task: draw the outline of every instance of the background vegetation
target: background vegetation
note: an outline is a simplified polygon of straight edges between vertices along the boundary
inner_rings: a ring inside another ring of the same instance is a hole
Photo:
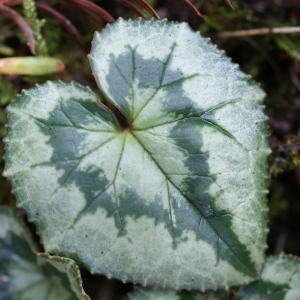
[[[201,34],[209,37],[235,61],[245,73],[251,74],[256,81],[260,82],[267,95],[265,101],[266,106],[265,111],[269,117],[271,154],[269,158],[269,216],[268,255],[282,252],[300,256],[300,154],[300,33],[290,34],[290,28],[300,26],[300,0],[231,0],[234,11],[223,1],[195,0],[190,2],[206,17],[202,20],[184,1],[168,0],[147,0],[159,16],[170,20],[188,22],[193,29],[200,30]],[[73,4],[81,1],[62,1],[46,0],[39,2],[48,5],[58,11],[73,23],[81,37],[82,43],[77,42],[75,36],[62,27],[57,19],[40,10],[35,14],[28,14],[31,8],[25,9],[20,5],[22,1],[2,1],[0,3],[0,57],[31,55],[23,33],[13,20],[4,16],[1,5],[13,3],[12,9],[24,16],[33,30],[37,45],[37,54],[59,58],[64,62],[66,69],[64,73],[44,76],[5,75],[0,77],[0,134],[1,140],[6,134],[5,124],[6,120],[5,107],[21,90],[49,80],[75,81],[88,86],[99,94],[87,58],[94,32],[107,24],[105,20],[96,17],[79,5]],[[94,299],[122,299],[132,288],[131,284],[123,284],[116,280],[108,280],[101,276],[90,275],[87,271],[82,270],[85,291]],[[136,5],[147,18],[152,17],[144,7],[137,5],[139,1],[128,1],[100,0],[92,2],[100,6],[115,18],[138,18],[137,14],[128,3]],[[0,181],[0,205],[6,205],[17,211],[26,220],[25,212],[17,209],[9,182],[1,176]],[[5,149],[0,139],[0,173],[2,173],[4,165],[3,157]],[[284,27],[286,32],[282,34],[273,34],[271,28]],[[249,30],[267,28],[259,31],[260,35],[249,35]],[[247,29],[237,37],[231,33]],[[34,225],[28,223],[34,236],[35,232]],[[23,1],[30,5],[35,1]],[[231,32],[225,37],[227,31]]]

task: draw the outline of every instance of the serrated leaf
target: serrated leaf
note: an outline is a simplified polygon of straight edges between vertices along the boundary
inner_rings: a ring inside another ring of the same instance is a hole
[[[280,254],[282,255],[271,256],[267,258],[266,263],[262,271],[261,280],[254,282],[247,286],[240,289],[234,299],[239,300],[296,300],[300,299],[300,259],[296,257]]]
[[[42,299],[55,300],[60,299],[79,300],[90,299],[82,289],[82,284],[78,267],[73,260],[55,256],[50,256],[47,254],[34,254],[32,250],[34,246],[25,227],[21,223],[18,217],[12,211],[0,206],[0,221],[1,219],[0,233],[0,300],[38,300]]]
[[[237,69],[221,51],[186,25],[160,21],[118,21],[95,35],[90,60],[98,85],[108,100],[120,109],[129,122],[127,128],[121,128],[112,113],[97,100],[97,96],[90,90],[74,83],[67,84],[50,82],[23,93],[9,107],[8,135],[6,139],[6,165],[5,174],[11,181],[20,206],[26,210],[30,218],[37,226],[47,251],[73,258],[94,273],[99,273],[122,280],[173,288],[201,289],[225,287],[249,282],[257,277],[263,264],[266,235],[266,157],[268,153],[266,120],[262,105],[263,92],[250,78]]]
[[[182,291],[168,290],[151,287],[146,287],[136,286],[133,292],[128,295],[128,300],[228,300],[229,295],[228,292],[222,291],[208,291],[204,293],[200,292],[188,291]]]

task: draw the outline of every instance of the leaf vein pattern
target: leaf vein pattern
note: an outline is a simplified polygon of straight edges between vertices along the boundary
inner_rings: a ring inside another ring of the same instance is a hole
[[[134,81],[135,75],[135,59],[136,49],[132,49],[130,48],[132,55],[132,82]],[[130,85],[132,92],[132,114],[134,117],[135,107],[135,92],[133,86],[133,84],[131,84],[131,87]]]
[[[83,155],[79,158],[77,159],[78,161],[70,171],[63,182],[62,181],[61,185],[56,188],[52,194],[47,200],[47,202],[50,201],[60,188],[64,186],[72,174],[76,169],[79,165],[83,159],[84,158],[95,151],[96,151],[106,144],[118,136],[114,136],[109,139],[105,141],[105,142],[93,149],[87,153]]]
[[[160,139],[167,143],[177,147],[179,149],[185,153],[188,153],[187,150],[174,143],[173,143],[169,140],[165,138],[164,140],[162,136],[163,135],[156,134],[152,132],[148,131],[147,132],[147,133],[156,137],[159,139]],[[204,152],[203,152],[195,154],[190,154],[190,153],[188,154],[192,156],[194,155],[203,154],[207,154],[210,152],[208,151]],[[180,175],[179,173],[178,175]]]
[[[247,265],[244,263],[236,252],[220,235],[217,230],[211,223],[207,217],[193,204],[191,199],[186,195],[184,195],[181,191],[176,185],[168,176],[160,166],[149,151],[148,151],[139,139],[133,134],[138,142],[153,161],[160,171],[163,173],[166,178],[172,185],[190,205],[192,209],[194,209],[201,217],[201,218],[206,220],[210,227],[215,233],[217,237],[219,237],[222,241],[231,251],[240,262],[248,269],[249,269]]]
[[[246,149],[245,148],[232,134],[225,129],[223,128],[219,125],[213,123],[201,118],[198,119],[214,127],[224,134],[229,137],[233,140],[243,149],[248,153],[248,150]]]
[[[94,118],[96,118],[100,120],[100,125],[102,121],[103,122],[107,125],[113,129],[110,131],[114,131],[114,129],[112,125],[107,122],[104,121],[104,119],[100,119],[99,117],[94,114],[93,114],[83,106],[80,102],[74,101],[72,99],[72,102],[76,102],[86,113],[90,115]],[[77,127],[79,126],[75,124],[74,124],[63,107],[62,104],[63,101],[60,101],[59,103],[61,112],[64,114],[64,115],[72,125],[73,127]],[[93,130],[85,129],[90,131],[101,132],[106,132],[103,130]],[[86,129],[84,127],[78,127],[80,128]],[[109,131],[107,130],[107,132],[111,132]],[[71,101],[70,99],[69,101]]]
[[[125,77],[116,63],[115,59],[110,60],[112,61],[112,62],[116,68],[121,77],[122,77],[127,84],[128,86],[132,88],[132,86],[128,81],[126,77]]]
[[[30,166],[30,168],[34,168],[40,166],[54,165],[60,163],[68,162],[73,161],[75,161],[81,158],[82,157],[77,157],[79,158],[69,159],[63,160],[59,160],[52,162],[47,161],[45,162],[34,164]]]
[[[202,117],[206,114],[211,112],[216,109],[220,108],[229,104],[231,104],[236,103],[240,101],[239,99],[233,99],[235,100],[226,101],[216,105],[208,109],[204,112],[201,114],[201,118]]]
[[[134,114],[134,108],[135,94],[133,86],[133,83],[128,82],[128,81],[124,75],[122,73],[120,69],[116,63],[114,59],[110,60],[112,61],[117,70],[120,75],[124,80],[131,90],[132,94],[132,105],[131,109]],[[134,63],[135,50],[132,50],[130,47],[130,49],[132,53],[132,60]],[[115,105],[122,111],[123,111],[119,106],[117,102],[114,101],[114,105]],[[134,76],[135,71],[133,71],[133,75],[131,76]],[[134,64],[133,67],[134,69]]]
[[[44,162],[36,164],[31,165],[30,167],[32,168],[40,166],[56,164],[58,163],[65,162],[80,160],[87,156],[88,155],[99,149],[107,143],[111,141],[112,140],[118,136],[114,136],[108,139],[103,143],[102,143],[93,149],[82,155],[73,159],[60,160],[53,162]]]
[[[186,117],[181,119],[173,120],[174,121],[165,122],[162,124],[156,125],[154,126],[141,129],[133,129],[136,131],[145,131],[149,129],[153,129],[158,127],[163,126],[167,124],[171,124],[176,122],[188,120],[199,120],[206,123],[207,125],[215,127],[219,131],[227,136],[233,140],[243,149],[248,153],[250,151],[244,147],[233,135],[226,130],[220,126],[216,124],[210,122],[206,120],[201,118],[201,116],[198,117]],[[154,133],[146,132],[152,134]]]
[[[120,155],[117,165],[113,180],[114,196],[115,199],[116,209],[118,213],[119,218],[121,226],[121,231],[123,231],[123,220],[121,216],[119,206],[116,190],[115,181],[117,177],[118,172],[121,161],[123,156],[124,150],[126,139],[126,135],[124,135],[124,138]]]
[[[112,186],[114,187],[114,195],[116,203],[116,210],[118,213],[119,218],[121,226],[122,229],[123,227],[122,223],[123,224],[121,215],[120,214],[118,202],[116,197],[115,186],[115,182],[117,175],[122,156],[124,151],[123,151],[125,144],[125,136],[124,138],[122,148],[118,162],[116,168],[113,179],[110,183],[106,186],[94,197],[92,199],[78,214],[77,216],[73,221],[71,225],[67,228],[60,232],[61,234],[62,235],[70,229],[74,227],[79,220],[82,215],[94,202],[100,196],[107,190]],[[55,190],[54,195],[56,192]],[[65,183],[64,181],[63,185]],[[52,194],[51,198],[53,196]],[[56,240],[59,238],[55,239]]]
[[[47,123],[33,116],[28,114],[28,116],[32,118],[37,123],[40,125],[41,123],[44,126],[51,127],[68,128],[75,128],[79,130],[82,130],[92,132],[115,132],[115,130],[99,130],[89,129],[82,127],[81,127],[77,125],[69,125],[55,124]]]
[[[175,122],[187,120],[192,119],[200,119],[206,114],[214,110],[224,106],[228,104],[235,103],[236,103],[241,100],[234,100],[230,101],[224,102],[207,109],[207,110],[203,112],[198,116],[186,117],[175,119],[171,121],[166,122],[164,121],[163,123],[152,126],[146,128],[138,129],[134,129],[137,130],[143,130],[152,129],[158,127],[163,126],[166,124],[171,124]],[[195,76],[193,75],[192,75],[190,76]],[[187,78],[186,78],[184,79],[189,79]]]
[[[198,76],[198,74],[195,74],[188,76],[174,81],[160,86],[156,88],[154,93],[153,94],[144,104],[140,110],[135,116],[132,122],[136,119],[145,108],[154,98],[159,91],[164,88],[168,86],[180,84],[190,79],[192,79]]]
[[[156,89],[154,93],[144,104],[136,115],[135,115],[133,120],[131,121],[133,122],[141,112],[154,97],[157,93],[162,84],[162,83],[165,73],[167,66],[172,55],[176,46],[176,42],[174,42],[171,49],[170,53],[167,58],[165,62],[161,62],[163,63],[163,68],[162,73],[159,80],[159,87]]]
[[[98,118],[100,117],[94,114],[83,106],[80,102],[74,101],[75,102],[80,106],[81,106],[83,110],[84,110],[90,115],[95,118],[99,119],[101,124],[101,122],[103,122],[107,125],[112,128],[112,131],[115,131],[115,129],[110,123],[106,122],[103,118]],[[98,105],[104,107],[107,111],[107,107],[100,102],[97,102]],[[65,114],[66,115],[65,111],[61,111]],[[66,117],[68,118],[67,115]],[[74,125],[75,127],[75,124]]]
[[[96,199],[100,196],[107,190],[111,187],[113,183],[110,183],[103,189],[94,197],[92,199],[78,214],[74,221],[72,222],[71,226],[68,227],[64,232],[68,231],[69,229],[74,227],[79,220],[83,213],[93,204]]]
[[[166,181],[167,191],[168,198],[169,212],[170,220],[172,228],[172,237],[173,243],[175,246],[175,238],[174,227],[174,223],[172,214],[172,210],[170,198],[169,184],[168,183],[167,177],[165,177]]]

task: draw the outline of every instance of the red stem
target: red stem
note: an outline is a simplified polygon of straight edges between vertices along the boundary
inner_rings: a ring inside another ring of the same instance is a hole
[[[154,9],[149,3],[144,0],[133,0],[136,2],[146,9],[154,18],[159,19],[160,19],[160,18]]]
[[[97,5],[87,0],[67,0],[67,1],[78,4],[79,5],[87,9],[93,13],[97,14],[108,23],[113,23],[115,20],[108,12]],[[59,2],[61,2],[60,0]]]
[[[59,21],[70,33],[71,34],[75,37],[78,42],[82,44],[82,41],[78,32],[75,26],[74,26],[70,20],[69,20],[63,15],[56,10],[52,8],[47,5],[37,2],[36,3],[37,8],[47,13]]]
[[[199,11],[190,1],[191,0],[179,0],[186,5],[196,13],[200,18],[204,18],[204,17]],[[226,1],[228,0],[224,0]]]
[[[127,0],[116,0],[119,2],[125,6],[126,6],[132,10],[135,11],[137,15],[145,19],[147,19],[147,16],[136,6]]]
[[[76,38],[79,43],[82,43],[82,41],[77,30],[70,20],[69,20],[63,15],[54,9],[50,7],[47,5],[37,2],[36,3],[36,7],[41,10],[47,13],[56,19]],[[24,0],[13,0],[9,2],[8,5],[13,6],[15,6],[22,5],[23,1]]]
[[[230,1],[231,0],[225,0],[226,4],[233,10],[235,10]]]
[[[12,9],[6,5],[0,4],[0,11],[7,17],[13,20],[20,28],[24,34],[28,42],[28,45],[32,54],[36,54],[35,49],[35,41],[34,36],[32,30],[28,24],[22,16]]]

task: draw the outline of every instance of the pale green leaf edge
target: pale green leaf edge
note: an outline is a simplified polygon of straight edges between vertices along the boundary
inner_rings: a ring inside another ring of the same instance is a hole
[[[89,300],[90,300],[90,298],[85,292],[83,288],[83,284],[80,271],[78,266],[75,261],[69,258],[57,256],[51,256],[50,254],[46,253],[37,253],[37,254],[39,261],[45,260],[43,261],[48,262],[50,261],[52,265],[67,264],[69,268],[68,273],[69,271],[72,275],[77,288],[78,287],[79,287],[78,292],[82,293],[82,299]]]
[[[9,231],[13,230],[11,227],[15,225],[16,227],[15,229],[22,231],[20,237],[27,242],[30,247],[30,250],[37,255],[37,264],[40,266],[45,263],[50,263],[54,268],[58,269],[64,266],[67,268],[65,273],[68,273],[72,276],[73,281],[74,282],[70,281],[73,291],[76,290],[79,296],[78,299],[84,300],[90,300],[90,298],[85,292],[82,285],[82,281],[80,271],[75,261],[71,259],[58,256],[52,256],[47,253],[36,253],[36,246],[31,237],[30,231],[28,229],[14,211],[5,206],[0,206],[0,227],[1,225],[0,233],[9,230]],[[10,282],[8,277],[0,273],[0,282],[5,283]],[[6,267],[1,261],[2,267]],[[6,225],[2,220],[7,221]],[[66,274],[69,279],[71,278]],[[17,300],[23,300],[21,298]],[[0,235],[0,239],[2,238]]]

